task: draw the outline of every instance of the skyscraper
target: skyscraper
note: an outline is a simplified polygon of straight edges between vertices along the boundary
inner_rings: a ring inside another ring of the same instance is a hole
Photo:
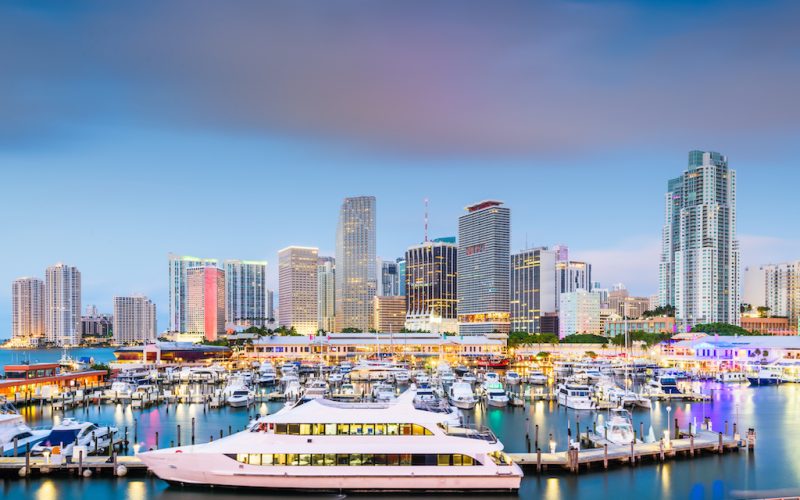
[[[406,276],[406,262],[405,258],[401,257],[396,259],[398,274],[398,291],[399,295],[404,296],[406,295],[406,287],[407,283]]]
[[[252,326],[263,327],[269,322],[266,307],[266,283],[267,261],[259,261],[226,260],[224,264],[226,284],[225,288],[226,294],[226,323],[230,326],[248,327]]]
[[[187,276],[186,271],[191,268],[212,266],[216,267],[217,263],[217,259],[204,259],[188,256],[181,256],[173,254],[169,254],[169,326],[169,330],[175,332],[183,332],[187,331],[186,317],[186,294]]]
[[[319,257],[317,270],[318,292],[317,308],[318,314],[318,328],[326,332],[332,332],[335,328],[335,259],[332,257]]]
[[[12,337],[22,344],[36,345],[43,341],[45,336],[45,285],[43,281],[37,278],[23,277],[13,281],[12,286]]]
[[[268,289],[266,295],[266,310],[268,321],[271,323],[277,320],[275,312],[274,303],[274,293],[272,289]]]
[[[556,287],[556,251],[543,247],[530,249],[511,255],[511,298],[510,303],[511,325],[511,331],[521,331],[529,333],[542,333],[541,326],[541,317],[546,313],[553,313],[557,312]]]
[[[60,263],[47,268],[45,282],[45,322],[46,340],[57,345],[76,345],[80,343],[81,337],[81,275],[77,268]]]
[[[791,327],[800,325],[800,260],[778,264],[771,264],[748,269],[745,273],[745,302],[752,306],[754,313],[758,312],[758,307],[768,307],[766,313],[771,316],[784,317],[788,318]]]
[[[279,325],[288,328],[295,328],[299,334],[315,334],[318,328],[318,278],[317,274],[318,258],[318,248],[291,246],[278,251],[279,267]]]
[[[225,333],[225,271],[214,266],[206,266],[204,267],[193,267],[186,269],[186,333],[202,333],[205,339],[211,341],[217,340],[218,335]]]
[[[375,296],[373,299],[373,313],[371,316],[372,323],[371,328],[378,332],[397,332],[401,329],[405,323],[406,313],[406,298],[401,296]]]
[[[378,284],[378,289],[376,294],[382,296],[398,296],[400,287],[398,268],[397,261],[386,261],[379,258],[378,261],[378,267],[375,271],[379,271],[380,278]]]
[[[489,200],[466,207],[468,213],[459,217],[458,252],[458,310],[459,330],[460,334],[488,334],[493,332],[508,333],[510,326],[509,300],[510,290],[510,210],[502,206],[502,202]]]
[[[661,305],[673,305],[676,309],[676,319],[681,326],[687,327],[700,323],[724,322],[738,325],[740,321],[740,293],[739,246],[736,237],[736,172],[728,168],[727,157],[716,152],[690,151],[688,169],[680,177],[670,180],[665,198],[665,222],[662,234],[662,254],[659,272],[659,290]]]
[[[337,332],[347,328],[352,328],[362,331],[368,331],[373,304],[372,300],[376,293],[377,286],[376,273],[376,198],[371,196],[345,198],[340,209],[336,240],[336,308],[335,319]]]
[[[405,260],[407,281],[406,290],[406,315],[405,328],[414,331],[429,331],[435,333],[450,332],[454,333],[458,331],[457,261],[458,249],[454,242],[430,241],[408,248]]]
[[[560,298],[562,293],[568,293],[580,290],[592,291],[592,268],[590,263],[578,261],[573,261],[569,259],[568,247],[564,245],[560,245],[553,250],[556,252],[556,308],[560,308]]]
[[[157,328],[156,305],[145,296],[116,296],[113,300],[113,336],[116,341],[122,343],[138,343],[155,340],[157,336]]]
[[[578,289],[578,290],[561,294],[559,316],[559,334],[560,338],[577,333],[596,334],[600,334],[602,331],[600,319],[600,297],[598,293],[594,292],[590,292],[584,289]]]

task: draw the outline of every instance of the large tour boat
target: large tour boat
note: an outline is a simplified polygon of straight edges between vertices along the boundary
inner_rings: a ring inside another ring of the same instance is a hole
[[[331,491],[421,491],[516,492],[520,485],[522,471],[503,451],[503,446],[490,430],[447,426],[447,415],[415,408],[411,400],[414,394],[404,394],[393,403],[345,403],[316,399],[286,407],[278,413],[261,418],[247,430],[210,443],[139,453],[140,459],[161,479],[179,485],[261,488],[279,490]]]

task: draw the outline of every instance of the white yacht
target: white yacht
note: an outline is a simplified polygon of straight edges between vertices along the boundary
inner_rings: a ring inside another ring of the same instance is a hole
[[[521,382],[521,378],[519,374],[515,371],[507,371],[505,377],[506,384],[511,385],[517,385]]]
[[[383,361],[363,361],[351,369],[350,376],[351,381],[382,381],[390,379],[394,379],[397,373],[405,372],[405,368]]]
[[[488,372],[483,375],[483,385],[485,388],[488,384],[492,384],[500,381],[500,379],[499,375],[495,372]]]
[[[529,372],[527,379],[528,383],[532,385],[546,385],[548,381],[548,377],[542,372],[539,371]]]
[[[473,409],[476,405],[478,400],[473,390],[471,385],[463,382],[455,382],[448,388],[448,398],[451,404],[460,409]]]
[[[379,382],[373,386],[372,392],[372,396],[374,400],[382,402],[386,402],[394,400],[396,398],[395,391],[394,387],[390,384],[383,382]]]
[[[722,383],[731,383],[746,382],[747,378],[746,373],[741,371],[730,371],[726,372],[721,372],[716,375],[715,380]]]
[[[275,414],[261,418],[248,430],[209,443],[138,453],[139,457],[156,476],[170,483],[183,485],[262,488],[273,490],[322,491],[416,491],[517,492],[523,472],[503,451],[503,446],[490,430],[447,426],[445,414],[417,409],[405,398],[394,403],[342,403],[319,399],[287,407]]]
[[[31,448],[32,455],[41,455],[46,451],[52,454],[57,450],[61,456],[72,456],[76,444],[85,448],[88,454],[94,453],[96,439],[98,451],[103,451],[110,446],[113,434],[117,432],[117,427],[98,426],[90,422],[83,422],[70,418],[64,418],[60,424],[54,425],[44,438],[36,445]]]
[[[407,369],[401,369],[394,373],[394,379],[396,383],[403,384],[407,384],[410,379],[410,374]]]
[[[594,404],[590,396],[590,390],[588,386],[571,382],[567,382],[558,384],[557,391],[557,400],[560,405],[577,410],[590,410],[594,408]]]
[[[476,376],[471,372],[465,372],[462,376],[460,380],[463,382],[471,384],[475,384],[477,380]]]
[[[0,449],[5,456],[10,456],[14,454],[14,446],[17,445],[16,451],[18,455],[24,454],[28,445],[33,446],[46,437],[50,432],[46,430],[33,430],[25,423],[24,419],[10,403],[5,403],[0,408]]]
[[[274,366],[270,362],[265,362],[260,365],[259,371],[258,384],[270,385],[275,384],[277,380],[277,373]]]
[[[509,402],[509,398],[504,389],[502,383],[498,382],[495,382],[485,387],[486,402],[489,406],[498,407],[506,407]]]
[[[651,394],[680,394],[683,392],[678,388],[677,381],[673,376],[663,375],[648,381],[646,388]]]
[[[610,410],[608,419],[600,425],[598,431],[602,436],[606,440],[611,444],[620,445],[628,445],[632,442],[636,441],[635,432],[632,425],[630,413],[626,410],[619,408]]]
[[[242,378],[235,377],[230,380],[228,384],[222,392],[223,397],[228,405],[235,408],[248,407],[255,402],[255,394],[251,391]]]
[[[329,386],[324,380],[320,379],[313,379],[306,389],[303,394],[303,399],[306,400],[314,399],[323,398],[327,397],[329,390]]]

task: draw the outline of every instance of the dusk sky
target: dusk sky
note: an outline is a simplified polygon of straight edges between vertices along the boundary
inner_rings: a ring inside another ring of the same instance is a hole
[[[79,267],[83,278],[83,302],[109,312],[114,294],[144,293],[157,301],[160,331],[167,327],[167,252],[215,258],[268,259],[271,286],[277,287],[277,250],[289,245],[311,245],[332,256],[339,205],[345,196],[376,195],[379,256],[394,259],[423,238],[423,199],[430,198],[430,236],[454,235],[463,206],[487,198],[503,200],[512,210],[512,249],[567,243],[574,258],[592,262],[595,279],[606,285],[623,281],[636,295],[656,293],[664,194],[668,179],[682,174],[690,149],[722,151],[738,174],[738,230],[744,266],[800,258],[798,171],[800,124],[800,3],[789,1],[578,2],[434,1],[39,2],[3,1],[0,14],[0,208],[3,216],[0,279],[0,337],[10,336],[11,281],[19,276],[44,276],[44,268],[60,261]]]

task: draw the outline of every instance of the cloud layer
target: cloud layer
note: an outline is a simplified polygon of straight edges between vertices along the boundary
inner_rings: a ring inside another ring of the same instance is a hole
[[[796,97],[800,32],[794,25],[800,10],[797,2],[722,3],[645,7],[638,3],[423,1],[394,2],[347,0],[336,2],[256,1],[222,2],[180,0],[166,3],[55,3],[49,8],[23,2],[4,7],[0,21],[0,115],[0,142],[12,143],[57,132],[60,125],[124,113],[153,123],[290,135],[402,152],[459,155],[502,155],[557,154],[651,142],[673,143],[681,147],[721,137],[752,137],[796,130],[800,101]]]

